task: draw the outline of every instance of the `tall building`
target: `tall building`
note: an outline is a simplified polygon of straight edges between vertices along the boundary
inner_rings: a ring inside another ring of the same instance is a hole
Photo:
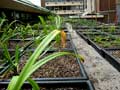
[[[61,15],[62,16],[73,17],[77,17],[90,19],[94,19],[107,23],[114,23],[116,19],[116,0],[45,0],[45,4],[46,8],[52,11],[57,14]]]
[[[45,0],[40,0],[41,6],[44,7],[45,7]]]
[[[99,15],[97,16],[94,15],[93,17],[92,15],[90,17],[90,14],[93,14],[96,13],[96,5],[95,1],[97,0],[45,0],[45,4],[46,8],[52,11],[57,14],[62,15],[60,16],[74,17],[89,18],[97,18],[95,17],[99,18],[104,17]],[[88,15],[89,14],[89,17]]]
[[[117,21],[120,25],[120,0],[117,0]]]
[[[82,14],[83,13],[85,9],[87,4],[85,4],[83,3],[87,0],[46,0],[45,4],[46,8],[53,11],[53,12],[63,16],[78,16]]]
[[[103,22],[110,23],[114,23],[116,20],[116,0],[96,0],[96,4],[97,12],[103,14],[101,15],[105,15],[104,16],[103,20],[102,18]]]

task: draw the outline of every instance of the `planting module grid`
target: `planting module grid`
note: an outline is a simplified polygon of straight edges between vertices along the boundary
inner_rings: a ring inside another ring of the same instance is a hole
[[[112,66],[111,65],[109,62],[99,55],[97,51],[91,46],[86,43],[82,38],[77,35],[75,31],[74,30],[71,34],[73,42],[75,45],[79,54],[80,54],[85,58],[85,62],[83,64],[88,75],[91,81],[92,81],[95,88],[95,90],[120,90],[120,72],[119,72]]]
[[[115,57],[118,61],[120,64],[120,49],[115,49],[117,50],[107,50],[107,52],[108,52]]]

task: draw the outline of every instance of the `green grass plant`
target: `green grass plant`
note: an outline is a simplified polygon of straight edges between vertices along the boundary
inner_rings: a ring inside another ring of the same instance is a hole
[[[56,52],[47,56],[43,58],[41,58],[41,60],[36,61],[37,59],[47,47],[52,40],[59,34],[60,34],[60,31],[59,30],[55,30],[53,31],[45,37],[42,41],[38,46],[34,52],[27,61],[27,62],[23,68],[20,74],[21,75],[15,76],[14,75],[11,81],[8,86],[7,90],[21,90],[21,88],[25,81],[29,79],[30,75],[40,67],[49,61],[57,57],[70,54],[73,55],[75,55],[68,52]],[[35,88],[31,82],[32,86],[33,86],[34,90],[41,90],[37,87],[39,86],[35,83],[33,84],[35,84]],[[35,89],[36,86],[37,89]],[[34,82],[33,80],[31,81]]]

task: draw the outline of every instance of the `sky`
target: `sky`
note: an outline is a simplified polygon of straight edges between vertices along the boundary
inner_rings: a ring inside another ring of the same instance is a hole
[[[42,5],[40,5],[41,1],[42,0],[28,0],[31,2],[36,5],[40,6]]]

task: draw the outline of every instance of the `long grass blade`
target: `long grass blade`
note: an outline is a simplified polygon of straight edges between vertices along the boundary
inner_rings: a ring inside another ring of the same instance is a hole
[[[32,55],[28,60],[21,73],[20,72],[20,77],[18,78],[18,82],[17,80],[15,87],[14,85],[14,88],[8,90],[19,90],[23,84],[24,82],[29,76],[28,72],[32,71],[31,70],[31,66],[35,63],[36,60],[43,51],[44,49],[45,51],[45,49],[48,45],[55,37],[56,35],[60,33],[60,31],[56,30],[53,31],[49,34],[47,36],[38,46]]]
[[[19,62],[19,46],[17,45],[15,49],[15,66],[17,66]]]
[[[7,26],[6,30],[8,30],[12,25],[18,21],[20,20],[15,20],[13,21]]]
[[[44,27],[43,31],[46,35],[47,34],[46,23],[43,17],[41,16],[39,16],[39,18],[43,27]]]
[[[27,81],[31,84],[32,88],[32,90],[40,90],[40,88],[38,84],[33,80],[30,78],[28,78]]]
[[[6,89],[9,90],[13,90],[14,87],[19,77],[20,76],[14,76],[9,84],[8,88]],[[15,89],[14,88],[14,90],[15,90]],[[17,89],[16,88],[16,90],[17,90]]]
[[[4,55],[7,61],[12,65],[13,65],[10,54],[7,48],[7,45],[5,43],[3,46],[4,51]]]

